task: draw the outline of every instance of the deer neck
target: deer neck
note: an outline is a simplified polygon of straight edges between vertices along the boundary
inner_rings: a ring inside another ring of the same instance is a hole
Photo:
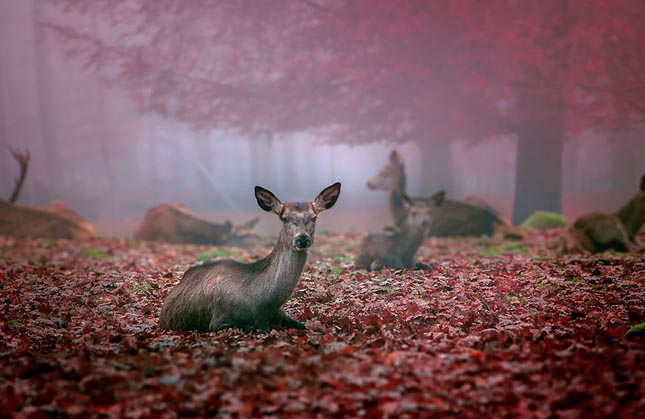
[[[414,229],[410,228],[406,223],[402,229],[399,236],[399,244],[402,254],[414,254],[424,240],[426,236],[426,232],[422,230],[418,229]]]
[[[290,296],[298,282],[304,268],[307,257],[307,250],[298,251],[294,250],[289,244],[290,238],[283,233],[281,233],[273,250],[266,258],[267,264],[264,273],[264,294],[268,299],[277,304],[282,305]]]
[[[623,225],[629,237],[633,240],[636,234],[645,221],[645,213],[639,204],[640,197],[638,197],[632,199],[626,204],[615,214]]]

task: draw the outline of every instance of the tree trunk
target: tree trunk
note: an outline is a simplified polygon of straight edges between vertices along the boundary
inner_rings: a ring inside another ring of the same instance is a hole
[[[451,145],[450,141],[445,140],[439,141],[426,141],[417,142],[420,149],[421,161],[421,184],[420,195],[428,197],[441,190],[445,190],[450,197],[452,189],[452,158]]]
[[[0,179],[3,179],[0,183],[0,190],[4,191],[6,186],[8,192],[12,190],[12,183],[10,179],[13,178],[12,174],[16,174],[17,172],[12,173],[13,168],[10,164],[9,152],[8,133],[6,122],[6,118],[4,110],[4,89],[2,75],[2,67],[0,64]],[[4,196],[0,196],[0,200],[9,198],[9,192]]]
[[[638,139],[633,137],[643,133],[634,132],[634,130],[623,130],[612,135],[616,138],[610,138],[611,150],[611,163],[612,167],[611,174],[611,182],[612,190],[623,192],[632,192],[637,190],[638,184],[641,174],[637,173],[639,168],[638,163],[640,160],[638,154]],[[641,137],[640,141],[643,141]]]
[[[519,224],[535,211],[539,210],[557,212],[561,212],[561,196],[563,137],[563,126],[561,118],[555,117],[549,120],[525,124],[518,134],[518,138],[515,191],[513,217],[513,224]]]
[[[35,44],[34,48],[36,61],[36,76],[38,119],[46,158],[44,159],[48,185],[47,192],[48,196],[38,197],[40,203],[46,204],[53,198],[51,194],[52,186],[56,189],[60,190],[65,171],[58,169],[65,166],[59,159],[60,155],[53,123],[54,119],[53,112],[54,106],[52,98],[53,81],[51,71],[51,66],[45,28],[43,27],[45,2],[35,1],[31,4],[33,8],[32,16],[35,34]],[[41,194],[47,191],[40,189]]]

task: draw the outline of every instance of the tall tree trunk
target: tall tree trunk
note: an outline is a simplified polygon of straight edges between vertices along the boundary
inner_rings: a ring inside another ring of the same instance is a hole
[[[515,195],[514,199],[513,224],[519,224],[535,211],[539,210],[561,212],[562,155],[563,149],[563,122],[561,117],[555,116],[549,120],[527,123],[518,131]]]
[[[421,187],[420,194],[423,196],[430,196],[440,190],[445,190],[450,197],[453,188],[452,181],[452,158],[451,145],[450,141],[445,140],[437,141],[422,140],[417,143],[420,149],[421,155]]]
[[[610,138],[611,150],[611,163],[612,167],[611,174],[611,182],[612,190],[623,192],[632,192],[637,190],[638,184],[641,174],[637,173],[639,160],[638,151],[638,141],[634,136],[640,134],[632,130],[627,129],[612,134],[614,138]],[[641,137],[639,141],[644,141]]]
[[[12,179],[11,173],[12,167],[10,167],[10,162],[8,146],[9,145],[8,138],[8,132],[6,123],[5,106],[3,98],[5,98],[2,74],[3,70],[1,63],[0,66],[0,180],[1,178],[0,186],[0,190],[4,191],[6,186],[8,191],[12,190],[12,185],[10,179]],[[0,200],[6,200],[9,196],[9,192],[4,196],[0,196]],[[2,55],[0,54],[0,64],[2,61]],[[0,53],[3,52],[0,48]]]
[[[38,116],[38,121],[45,154],[44,159],[48,185],[47,191],[51,191],[52,187],[59,188],[65,171],[58,168],[65,167],[60,160],[60,155],[53,122],[53,106],[52,95],[53,81],[45,28],[43,27],[45,2],[36,0],[32,2],[32,14],[35,36],[35,43],[34,47],[36,62],[36,80]],[[41,204],[46,204],[54,197],[48,192],[49,196],[38,197]],[[41,193],[46,192],[41,189]]]

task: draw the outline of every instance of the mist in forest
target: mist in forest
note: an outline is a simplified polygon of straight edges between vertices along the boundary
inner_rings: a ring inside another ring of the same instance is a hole
[[[306,131],[275,135],[244,136],[223,128],[195,129],[191,125],[140,111],[125,87],[106,83],[64,54],[43,22],[62,16],[54,1],[7,0],[0,2],[0,200],[9,198],[19,169],[8,149],[29,150],[31,157],[28,175],[18,203],[46,207],[52,199],[63,200],[96,226],[100,235],[128,236],[149,209],[162,203],[181,203],[207,219],[220,222],[229,219],[238,222],[261,215],[260,233],[276,233],[278,222],[258,208],[252,191],[255,184],[270,189],[283,200],[311,200],[325,187],[336,181],[342,182],[342,193],[337,206],[320,220],[319,229],[332,231],[377,230],[390,223],[386,192],[368,190],[365,183],[385,165],[392,148],[400,151],[406,166],[408,193],[423,197],[444,188],[450,198],[459,199],[474,195],[484,198],[504,214],[511,217],[516,181],[517,139],[514,135],[492,136],[474,143],[468,138],[443,139],[429,138],[392,142],[385,140],[356,144],[340,143],[327,136]],[[637,190],[640,175],[645,171],[645,130],[625,130],[619,139],[589,129],[568,137],[562,155],[562,213],[569,219],[589,210],[615,210]],[[62,20],[73,26],[74,16]]]

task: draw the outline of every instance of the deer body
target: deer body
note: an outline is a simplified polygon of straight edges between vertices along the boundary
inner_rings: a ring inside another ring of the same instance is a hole
[[[162,329],[182,331],[190,330],[205,331],[215,331],[228,327],[238,327],[248,330],[257,329],[268,330],[271,324],[295,328],[304,328],[303,324],[289,317],[281,307],[290,297],[298,282],[307,258],[307,250],[313,242],[316,216],[319,212],[331,208],[335,203],[340,192],[340,182],[325,189],[313,202],[282,203],[268,190],[256,186],[256,198],[263,209],[278,214],[283,222],[283,227],[273,251],[266,257],[253,263],[243,263],[231,260],[217,261],[192,267],[184,275],[183,279],[171,292],[165,301],[160,314],[159,324]]]
[[[378,270],[385,266],[398,269],[411,268],[426,268],[428,267],[416,261],[415,256],[416,252],[427,236],[432,224],[432,213],[435,208],[443,204],[444,191],[438,193],[429,200],[411,199],[404,194],[402,196],[406,211],[406,216],[401,227],[395,233],[381,233],[368,235],[361,244],[355,263],[355,267],[370,270]]]
[[[13,191],[8,202],[0,200],[0,234],[4,235],[20,237],[68,239],[82,239],[91,238],[96,236],[94,228],[68,205],[61,201],[52,201],[49,207],[43,208],[16,204],[27,176],[30,159],[29,151],[21,152],[10,149],[12,155],[19,165],[20,171]]]
[[[522,238],[521,234],[513,229],[509,222],[505,222],[499,214],[487,203],[480,198],[469,198],[468,202],[463,202],[452,200],[447,200],[433,212],[433,220],[429,235],[434,236],[479,236],[484,235],[491,236],[498,232],[509,238]],[[386,190],[389,195],[389,208],[397,228],[401,228],[405,219],[406,210],[402,197],[405,192],[406,177],[404,164],[395,149],[389,155],[389,161],[374,178],[367,182],[368,188],[375,190]]]
[[[579,217],[566,232],[565,238],[564,251],[572,253],[595,253],[607,250],[626,251],[636,250],[637,246],[635,242],[636,235],[645,222],[645,175],[641,177],[640,191],[633,198],[616,213],[592,212]]]

